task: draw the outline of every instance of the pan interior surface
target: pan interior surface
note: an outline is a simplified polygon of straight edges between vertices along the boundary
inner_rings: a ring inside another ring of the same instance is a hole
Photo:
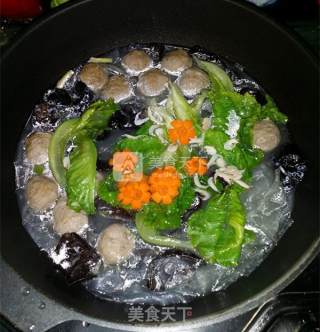
[[[16,146],[21,132],[33,107],[45,90],[70,68],[94,54],[99,54],[110,48],[137,42],[145,43],[156,42],[190,46],[199,45],[242,64],[251,75],[259,81],[274,98],[281,110],[289,115],[289,131],[309,163],[309,170],[303,183],[298,187],[293,214],[295,222],[263,264],[248,277],[239,280],[224,291],[211,294],[191,303],[193,318],[200,319],[208,315],[220,315],[234,308],[233,313],[244,311],[250,302],[257,304],[290,281],[303,263],[308,261],[319,238],[318,229],[318,166],[319,157],[318,134],[317,95],[318,91],[317,68],[313,59],[287,32],[252,10],[228,1],[219,0],[212,2],[201,0],[196,2],[177,0],[174,7],[167,1],[152,4],[145,0],[132,4],[122,0],[114,3],[93,1],[84,1],[68,6],[34,25],[3,57],[2,115],[3,121],[2,193],[3,197],[2,240],[2,254],[6,262],[29,283],[49,297],[88,316],[119,323],[128,323],[127,305],[102,301],[92,296],[79,287],[68,287],[61,281],[53,277],[53,267],[37,248],[22,226],[15,196],[15,177],[13,163]]]

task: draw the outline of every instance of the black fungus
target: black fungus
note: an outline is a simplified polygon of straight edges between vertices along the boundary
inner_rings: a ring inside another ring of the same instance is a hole
[[[267,101],[264,92],[260,89],[253,87],[247,86],[245,86],[241,88],[239,92],[242,94],[248,93],[253,96],[254,96],[258,103],[263,106],[264,105],[268,102]]]
[[[194,200],[191,205],[184,213],[181,218],[182,222],[184,222],[185,223],[190,217],[193,213],[201,208],[202,204],[203,200],[202,202],[201,195],[198,193],[196,193]]]
[[[120,110],[114,113],[111,117],[109,121],[109,127],[113,129],[135,129],[138,127],[135,123],[135,119],[137,115],[139,112],[142,114],[144,110],[143,109],[140,105],[134,104],[125,104],[127,105],[122,105]],[[143,119],[143,115],[141,115],[142,120]]]
[[[49,108],[47,103],[43,102],[43,103],[36,105],[32,116],[32,121],[33,125],[38,125],[50,127],[54,126],[59,122],[60,118],[59,113]]]
[[[132,211],[130,211],[120,207],[115,207],[109,204],[108,204],[99,198],[95,199],[95,204],[97,209],[97,213],[102,216],[105,217],[111,217],[111,218],[123,221],[133,221],[134,219],[135,213]]]
[[[108,160],[104,160],[98,159],[96,165],[96,170],[101,172],[105,172],[105,171],[113,169],[111,168],[113,167],[109,164]]]
[[[66,233],[62,235],[54,253],[59,257],[54,259],[55,262],[63,273],[68,284],[73,284],[83,280],[89,279],[95,276],[100,268],[101,262],[101,258],[94,248],[89,245],[86,240],[85,240],[76,233]]]
[[[72,99],[68,92],[67,91],[63,89],[55,88],[56,89],[48,90],[48,91],[44,97],[44,100],[51,106],[71,106],[73,103]]]
[[[86,107],[91,103],[94,97],[94,93],[82,82],[81,81],[77,81],[74,85],[72,90],[70,90],[70,92],[73,102],[74,105],[82,105]]]
[[[168,250],[155,258],[149,263],[146,274],[146,285],[150,290],[157,291],[163,291],[167,289],[171,288],[181,283],[191,277],[199,265],[200,265],[204,262],[197,256],[192,254],[188,254],[177,250]]]
[[[288,144],[282,148],[280,152],[274,157],[273,161],[275,168],[279,168],[280,172],[280,178],[285,191],[288,192],[292,191],[303,179],[304,175],[307,170],[307,163],[301,155],[299,149],[293,144]]]
[[[222,177],[218,176],[217,179],[222,185],[224,187],[228,186],[229,184],[229,183],[225,181]]]

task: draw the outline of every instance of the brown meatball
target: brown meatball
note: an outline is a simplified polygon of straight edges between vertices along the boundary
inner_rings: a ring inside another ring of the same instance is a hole
[[[76,212],[67,206],[67,202],[65,198],[61,198],[57,203],[53,211],[54,219],[54,223],[53,227],[56,232],[60,235],[67,233],[80,233],[87,227],[88,223],[88,218],[85,214]]]
[[[200,91],[208,87],[210,83],[209,79],[207,74],[201,70],[197,68],[191,68],[184,71],[178,80],[178,85],[181,89],[184,95],[188,97],[192,97],[199,93],[200,93]]]
[[[174,75],[178,75],[183,71],[191,67],[192,65],[192,59],[185,50],[181,49],[177,49],[170,52],[165,55],[161,62],[161,68],[170,74]]]
[[[158,69],[152,69],[140,75],[137,85],[138,89],[143,95],[152,97],[160,95],[166,88],[169,80],[167,76],[162,72]]]
[[[104,86],[101,92],[101,97],[104,99],[113,98],[115,102],[119,102],[130,97],[131,93],[131,88],[129,83],[127,79],[123,76],[119,75],[115,75],[110,78],[108,83]]]
[[[122,64],[130,74],[135,75],[136,75],[146,70],[151,66],[152,62],[150,56],[146,54],[143,50],[132,50],[134,51],[130,51],[127,55],[126,54],[122,60]]]
[[[278,128],[271,120],[267,119],[265,119],[255,124],[253,130],[253,145],[257,147],[266,152],[270,151],[277,147],[280,142],[281,138],[280,132]]]
[[[26,157],[33,165],[46,163],[48,160],[48,151],[50,140],[52,136],[52,134],[43,132],[35,132],[26,138]]]
[[[99,91],[108,81],[108,75],[107,73],[101,65],[96,63],[87,63],[82,69],[79,76],[80,80],[84,83],[92,90],[95,92]]]
[[[55,202],[58,197],[58,187],[55,181],[45,176],[33,176],[28,182],[26,188],[26,195],[27,201],[29,205],[33,210],[37,211],[41,211],[45,210],[51,206]]]
[[[105,229],[100,236],[97,248],[103,259],[106,264],[117,264],[126,259],[134,249],[135,245],[134,237],[127,227],[120,224],[112,224]]]

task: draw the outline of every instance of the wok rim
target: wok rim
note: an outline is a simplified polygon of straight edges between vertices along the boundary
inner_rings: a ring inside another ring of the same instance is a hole
[[[307,267],[320,251],[320,237],[318,233],[317,239],[311,243],[307,250],[301,255],[299,260],[295,262],[289,270],[274,282],[262,290],[252,297],[226,309],[212,314],[205,315],[200,318],[192,318],[184,321],[165,323],[159,326],[145,325],[138,324],[132,325],[129,323],[116,323],[86,315],[80,310],[73,308],[74,312],[86,317],[88,322],[106,327],[129,331],[162,331],[164,327],[170,331],[180,331],[181,328],[188,329],[203,327],[229,319],[231,319],[252,309],[260,305],[269,300],[288,285]],[[296,35],[293,31],[252,4],[248,3],[241,3],[235,0],[223,0],[223,1],[240,8],[256,16],[267,24],[272,26],[278,30],[293,42],[312,63],[315,69],[320,73],[319,59],[316,55],[308,46],[300,36]],[[30,26],[26,28],[23,32],[17,34],[9,46],[4,49],[0,57],[0,63],[2,64],[18,46],[36,30],[47,22],[55,19],[56,16],[60,16],[76,7],[77,7],[95,0],[76,0],[72,2],[66,3],[35,19]],[[62,311],[64,308],[71,309],[62,302],[40,291],[42,295],[55,301]],[[72,316],[69,320],[73,320]],[[16,274],[17,272],[13,269]]]

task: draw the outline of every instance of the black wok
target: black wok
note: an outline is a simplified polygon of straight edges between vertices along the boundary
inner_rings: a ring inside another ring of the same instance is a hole
[[[315,60],[291,34],[250,6],[227,0],[195,0],[155,1],[145,0],[127,1],[123,0],[111,1],[86,0],[72,3],[35,22],[26,33],[11,46],[2,57],[2,174],[2,259],[12,268],[11,272],[18,275],[42,296],[55,301],[55,312],[41,312],[36,319],[40,320],[52,319],[69,308],[73,308],[71,315],[62,319],[74,319],[80,312],[87,321],[123,329],[134,329],[128,322],[127,305],[103,301],[93,297],[78,286],[69,288],[53,276],[52,266],[40,252],[21,224],[15,193],[15,177],[13,163],[17,141],[34,105],[48,87],[52,86],[63,73],[87,58],[111,48],[135,42],[157,42],[189,46],[197,44],[219,54],[227,56],[245,66],[248,72],[260,82],[275,99],[281,110],[289,115],[289,127],[293,141],[297,143],[309,163],[309,169],[303,182],[297,190],[293,215],[295,222],[266,260],[248,278],[242,278],[223,291],[207,295],[192,302],[193,318],[185,323],[183,327],[201,326],[237,315],[258,305],[278,292],[298,275],[316,254],[319,245],[318,218],[319,149],[318,124],[318,68]],[[12,290],[12,298],[17,298],[18,305],[24,308],[16,319],[20,320],[31,312],[31,307],[23,305],[24,301],[18,284]],[[182,330],[178,322],[167,324],[166,329],[174,328]],[[8,279],[5,268],[2,278]],[[136,327],[139,332],[143,327]]]

